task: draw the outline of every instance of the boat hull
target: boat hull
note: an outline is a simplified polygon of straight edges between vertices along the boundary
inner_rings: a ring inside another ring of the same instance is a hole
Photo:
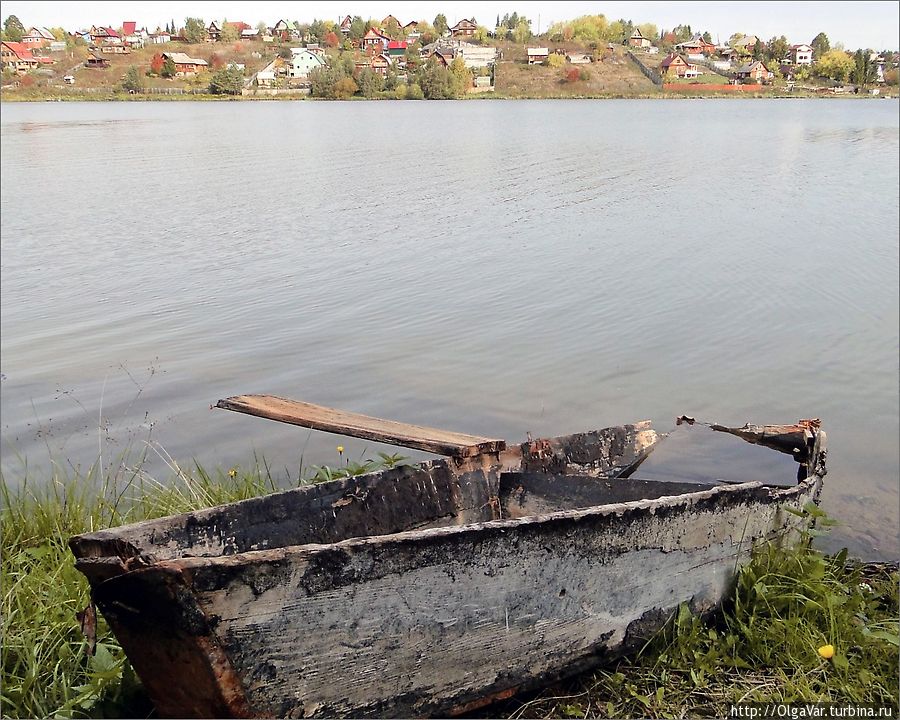
[[[172,553],[163,559],[132,554],[130,567],[98,549],[112,537],[72,539],[81,567],[92,580],[94,597],[162,715],[182,717],[402,717],[455,714],[597,665],[637,647],[684,602],[697,612],[712,609],[729,594],[736,572],[761,540],[793,543],[808,522],[801,508],[817,500],[822,484],[824,451],[817,443],[809,473],[792,488],[771,488],[756,482],[701,488],[696,491],[515,517],[515,507],[525,507],[536,455],[518,465],[524,474],[485,472],[481,484],[497,483],[498,508],[491,519],[315,543],[201,556]],[[563,473],[554,488],[574,481]]]

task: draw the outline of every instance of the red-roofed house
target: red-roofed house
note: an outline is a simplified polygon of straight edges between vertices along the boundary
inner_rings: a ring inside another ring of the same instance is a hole
[[[407,53],[408,44],[406,41],[389,41],[387,48],[387,55],[393,59],[397,58],[401,58]]]
[[[136,30],[136,21],[125,21],[122,25],[122,35],[125,36],[134,35]]]
[[[3,41],[0,45],[0,63],[4,68],[8,68],[18,73],[24,73],[31,69],[34,69],[40,66],[41,61],[33,55],[30,47],[21,42],[15,42]]]
[[[390,42],[390,38],[378,29],[373,27],[364,35],[361,42],[363,47],[366,48],[373,47],[377,45],[381,45],[380,51],[384,51]]]

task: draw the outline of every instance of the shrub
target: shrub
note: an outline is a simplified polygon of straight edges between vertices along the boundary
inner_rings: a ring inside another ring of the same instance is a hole
[[[557,53],[551,53],[548,57],[545,64],[553,68],[559,68],[565,65],[565,56]]]
[[[347,99],[356,93],[358,89],[356,82],[351,77],[343,77],[334,84],[334,95],[336,99]]]
[[[589,81],[591,78],[591,74],[587,68],[582,67],[579,71],[578,79],[582,81]]]
[[[420,100],[424,99],[424,93],[419,84],[417,83],[412,83],[406,87],[406,99],[415,100]]]
[[[580,78],[580,70],[577,68],[571,68],[566,71],[564,78],[566,82],[571,83],[577,82]]]

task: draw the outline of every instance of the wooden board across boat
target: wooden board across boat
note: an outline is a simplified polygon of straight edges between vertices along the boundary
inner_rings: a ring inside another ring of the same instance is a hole
[[[309,486],[199,511],[73,537],[69,544],[91,585],[92,599],[109,623],[162,717],[403,717],[458,714],[598,665],[636,648],[685,601],[697,612],[715,608],[729,591],[736,572],[760,541],[794,542],[808,522],[801,509],[819,498],[825,473],[825,436],[816,420],[778,426],[704,427],[706,433],[770,457],[789,452],[787,469],[772,470],[755,456],[746,482],[733,455],[704,480],[666,464],[666,442],[645,422],[518,444],[381,420],[269,396],[243,396],[220,401],[217,406],[310,427],[428,450],[448,457]],[[681,429],[671,434],[674,459],[698,454],[697,445],[674,442]]]

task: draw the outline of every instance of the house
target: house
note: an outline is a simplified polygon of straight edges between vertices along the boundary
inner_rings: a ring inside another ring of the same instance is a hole
[[[105,43],[109,43],[122,42],[117,31],[110,27],[104,27],[92,26],[89,32],[90,34],[90,42],[97,45]]]
[[[628,46],[641,49],[649,48],[652,44],[651,40],[643,36],[639,28],[635,28],[627,42]]]
[[[430,53],[429,58],[433,58],[438,63],[445,67],[449,67],[454,58],[454,52],[452,49],[444,47],[445,48],[436,49]]]
[[[75,80],[74,76],[70,75],[65,75],[63,78],[64,83],[69,85],[73,85],[75,84]]]
[[[171,34],[167,32],[157,32],[149,35],[149,42],[152,44],[165,44],[171,42]]]
[[[383,19],[381,23],[381,27],[388,27],[391,23],[395,23],[398,28],[402,27],[401,23],[397,19],[397,18],[392,15],[389,15]]]
[[[497,48],[489,46],[480,46],[467,43],[463,43],[457,50],[457,55],[462,58],[467,69],[484,68],[490,67],[494,65],[497,59]]]
[[[122,44],[105,45],[98,46],[97,50],[102,54],[129,54],[131,51],[130,47]]]
[[[260,39],[259,33],[258,29],[252,28],[244,28],[240,34],[241,40],[247,41],[258,40]]]
[[[173,53],[161,53],[164,59],[171,59],[175,65],[176,76],[183,76],[194,75],[207,69],[208,65],[207,61],[190,57],[184,53],[179,52]]]
[[[549,56],[549,49],[545,47],[537,47],[535,48],[527,48],[527,63],[530,65],[540,64],[547,60]]]
[[[257,86],[262,87],[274,87],[276,79],[275,78],[275,72],[271,70],[262,70],[257,73],[255,78]]]
[[[292,37],[295,32],[295,28],[287,23],[285,20],[280,20],[268,31],[273,38],[276,38],[282,41],[286,41]]]
[[[346,15],[343,20],[340,21],[339,26],[339,31],[346,36],[349,35],[352,23],[352,19],[350,15]]]
[[[699,73],[697,66],[688,62],[677,53],[670,53],[662,62],[660,66],[660,72],[664,75],[673,75],[683,78],[697,77]]]
[[[42,28],[32,27],[23,37],[21,41],[24,45],[31,47],[42,47],[56,40],[55,36],[46,28]]]
[[[39,67],[40,63],[33,55],[30,47],[21,42],[3,41],[0,45],[0,62],[3,68],[7,68],[19,73],[24,73],[32,69]]]
[[[287,65],[288,77],[293,78],[307,78],[312,70],[325,65],[325,61],[322,57],[306,48],[291,48],[292,56]]]
[[[592,58],[589,54],[578,52],[571,52],[565,54],[566,61],[571,64],[588,64],[592,62]]]
[[[693,36],[690,40],[676,44],[674,47],[677,52],[686,53],[690,55],[705,56],[712,55],[716,50],[716,46],[711,42],[706,41],[699,34]]]
[[[389,41],[387,48],[387,55],[393,60],[403,59],[407,51],[408,45],[406,41]]]
[[[215,21],[211,21],[207,29],[207,42],[218,42],[220,38],[221,34],[221,30],[218,26]]]
[[[123,28],[123,40],[126,45],[132,48],[143,48],[145,44],[149,42],[149,35],[145,27],[139,30],[133,30],[129,33],[125,33]]]
[[[64,52],[66,49],[66,42],[62,41],[52,41],[49,46],[49,50],[51,53],[58,52]]]
[[[762,41],[755,35],[751,35],[739,39],[733,43],[733,47],[739,54],[748,55],[752,54],[757,44]]]
[[[451,37],[456,38],[465,38],[474,36],[477,29],[477,25],[475,19],[466,19],[464,18],[451,28],[450,29]]]
[[[93,52],[91,52],[85,62],[85,66],[89,68],[94,68],[98,69],[107,68],[110,66],[109,60]]]
[[[225,25],[226,26],[233,28],[236,32],[239,37],[244,30],[252,29],[248,23],[241,21],[235,21],[233,22],[224,22],[223,30]]]
[[[408,42],[415,42],[421,35],[418,30],[419,25],[418,21],[411,21],[403,26],[403,31]]]
[[[122,31],[121,35],[124,37],[135,34],[137,30],[135,21],[124,21],[122,25]]]
[[[789,49],[789,62],[793,65],[811,65],[813,61],[813,49],[810,45],[803,44],[791,45]]]
[[[378,53],[385,51],[391,40],[388,36],[381,32],[378,28],[371,27],[363,37],[361,42],[362,48],[375,48]],[[379,45],[381,46],[379,49],[375,47]]]
[[[745,82],[760,84],[769,80],[773,74],[768,70],[763,62],[759,61],[753,61],[743,64],[735,73],[735,78],[740,81]]]
[[[372,57],[369,63],[369,67],[376,73],[384,77],[387,75],[389,70],[392,65],[392,62],[390,58],[387,54],[382,53]]]

